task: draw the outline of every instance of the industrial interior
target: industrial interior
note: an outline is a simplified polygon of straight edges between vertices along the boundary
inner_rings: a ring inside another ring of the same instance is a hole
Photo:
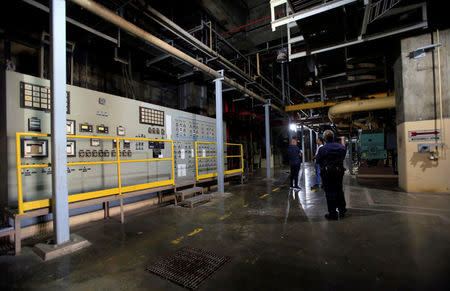
[[[419,0],[203,0],[188,1],[114,0],[3,0],[0,21],[0,283],[0,290],[145,290],[447,290],[450,282],[450,148],[450,25],[443,1]],[[343,183],[338,190],[344,193],[347,210],[334,219],[326,215],[330,183],[321,165],[326,148],[336,143],[345,150]],[[292,159],[288,150],[296,145],[301,154],[298,186],[291,184]],[[328,142],[319,150],[318,140],[323,138]],[[334,142],[326,138],[330,130],[334,135]]]

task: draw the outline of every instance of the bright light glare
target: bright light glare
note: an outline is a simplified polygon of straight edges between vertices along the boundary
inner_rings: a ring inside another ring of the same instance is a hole
[[[297,128],[296,124],[290,124],[289,128],[291,129],[289,130],[296,131],[297,129]]]

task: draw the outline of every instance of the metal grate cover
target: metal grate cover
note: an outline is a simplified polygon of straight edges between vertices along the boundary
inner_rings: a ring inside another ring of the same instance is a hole
[[[183,247],[175,252],[174,254],[160,259],[147,268],[147,270],[173,282],[192,290],[197,289],[201,283],[230,260],[230,257],[220,256],[210,251],[188,247]]]

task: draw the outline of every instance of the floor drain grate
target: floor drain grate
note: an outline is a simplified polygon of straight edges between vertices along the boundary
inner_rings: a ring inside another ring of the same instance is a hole
[[[230,257],[220,256],[211,252],[206,250],[187,247],[183,247],[175,252],[173,255],[160,259],[147,268],[147,270],[173,282],[192,290],[197,289],[201,283],[230,260]]]

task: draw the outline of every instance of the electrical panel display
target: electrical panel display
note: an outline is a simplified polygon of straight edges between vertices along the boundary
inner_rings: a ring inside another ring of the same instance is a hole
[[[76,124],[75,120],[66,120],[66,133],[71,135],[75,135],[76,133]]]
[[[33,109],[38,110],[43,110],[47,111],[51,110],[51,93],[49,87],[33,84],[22,82],[20,82],[21,107]],[[70,115],[70,93],[66,92],[67,103],[66,106],[66,113]]]
[[[164,143],[162,142],[149,141],[148,144],[148,148],[151,149],[164,149],[165,147]]]
[[[28,139],[30,140],[22,140],[22,157],[25,158],[38,158],[47,157],[48,155],[48,141],[46,140]]]
[[[103,125],[99,125],[98,127],[97,125],[97,133],[106,134],[109,132],[109,128],[108,127]]]
[[[92,133],[93,131],[93,126],[89,124],[80,124],[80,132],[88,132]]]
[[[125,136],[125,134],[126,132],[124,127],[122,126],[118,126],[117,129],[117,135],[120,136]]]
[[[153,125],[160,126],[164,126],[164,111],[143,107],[140,107],[139,114],[140,112],[140,123]]]
[[[90,145],[93,147],[99,147],[100,145],[100,139],[90,139]]]
[[[215,119],[156,105],[77,87],[67,85],[68,107],[66,125],[67,135],[77,135],[92,136],[92,138],[83,138],[69,137],[67,144],[67,154],[70,162],[116,161],[119,154],[121,162],[121,181],[123,187],[146,183],[170,180],[172,175],[172,164],[171,160],[147,162],[126,162],[127,160],[158,159],[170,158],[172,154],[171,143],[157,140],[173,140],[175,183],[193,182],[196,178],[195,141],[215,142]],[[7,199],[11,205],[17,205],[17,194],[15,150],[15,132],[38,133],[51,133],[50,107],[51,99],[49,89],[50,81],[10,71],[5,71],[5,86],[0,86],[0,90],[6,90],[7,148],[8,167],[3,172],[8,172],[7,179],[8,190]],[[117,166],[113,163],[68,166],[68,195],[117,187]],[[51,166],[38,171],[27,171],[22,178],[24,201],[32,201],[51,197]],[[23,164],[41,164],[50,163],[51,152],[50,139],[38,139],[24,136],[21,142]],[[199,159],[199,172],[204,173],[215,171],[215,159]],[[215,156],[215,145],[210,143],[210,148],[205,149],[207,155]],[[147,138],[155,141],[131,140],[133,138]],[[119,142],[119,152],[117,152],[117,142]],[[114,137],[126,138],[118,140]],[[199,153],[203,155],[203,147]]]
[[[28,130],[31,131],[40,132],[41,130],[41,120],[37,118],[33,117],[28,119]]]
[[[74,141],[70,140],[72,141],[67,141],[67,156],[70,157],[75,157],[76,155],[76,141]]]

